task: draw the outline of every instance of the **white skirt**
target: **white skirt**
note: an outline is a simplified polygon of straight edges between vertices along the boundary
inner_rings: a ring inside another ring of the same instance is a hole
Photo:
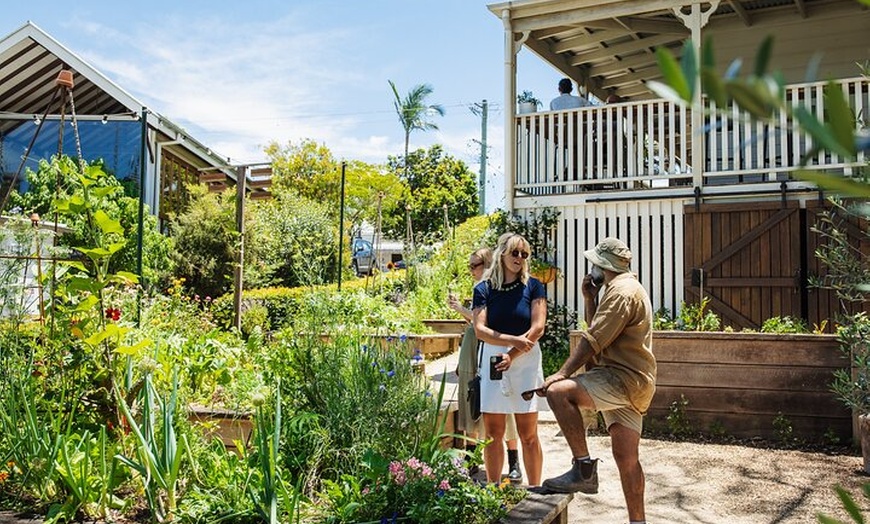
[[[522,392],[540,387],[543,383],[542,356],[539,344],[536,343],[530,352],[523,354],[512,360],[510,368],[504,372],[502,380],[490,380],[490,357],[507,352],[509,348],[484,343],[480,370],[481,380],[481,413],[531,413],[549,409],[545,398],[534,395],[530,401],[523,400],[521,396]]]

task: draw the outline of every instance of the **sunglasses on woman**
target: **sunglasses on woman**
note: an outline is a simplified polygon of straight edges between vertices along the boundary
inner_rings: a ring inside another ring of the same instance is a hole
[[[468,265],[468,269],[472,271],[479,267],[483,265],[483,262],[480,262],[476,263],[469,263]]]
[[[520,257],[525,260],[529,257],[530,253],[526,251],[522,251],[517,249],[513,249],[510,253],[513,257]]]

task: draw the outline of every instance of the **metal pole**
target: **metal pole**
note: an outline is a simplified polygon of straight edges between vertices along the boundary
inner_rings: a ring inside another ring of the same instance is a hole
[[[343,236],[344,220],[345,198],[346,161],[342,161],[341,170],[340,206],[340,219],[338,241],[338,258],[337,271],[338,275],[337,280],[337,290],[340,291],[342,282],[343,258]]]
[[[147,169],[147,165],[146,161],[147,157],[147,108],[141,107],[141,121],[140,126],[141,130],[140,145],[140,162],[139,185],[139,202],[137,232],[137,273],[139,277],[138,297],[137,302],[136,323],[139,327],[141,320],[141,308],[142,292],[144,287],[143,264],[143,244],[144,226],[145,182]]]
[[[241,309],[243,285],[243,274],[244,246],[245,240],[244,221],[247,166],[239,166],[236,171],[237,177],[236,216],[237,230],[239,234],[238,245],[238,258],[234,270],[234,327],[241,331]]]
[[[485,201],[486,187],[487,141],[487,122],[488,104],[486,98],[482,102],[481,116],[482,114],[481,137],[481,152],[480,157],[479,180],[480,189],[479,192],[479,215],[486,215]]]

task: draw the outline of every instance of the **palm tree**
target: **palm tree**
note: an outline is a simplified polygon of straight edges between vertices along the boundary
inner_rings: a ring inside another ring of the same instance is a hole
[[[420,84],[412,88],[402,100],[395,84],[390,80],[388,80],[395,97],[394,106],[405,132],[404,143],[404,153],[405,177],[408,178],[408,160],[409,138],[412,131],[417,130],[437,130],[439,126],[425,119],[430,112],[444,117],[445,112],[442,106],[438,104],[426,105],[426,99],[433,91],[432,85]]]

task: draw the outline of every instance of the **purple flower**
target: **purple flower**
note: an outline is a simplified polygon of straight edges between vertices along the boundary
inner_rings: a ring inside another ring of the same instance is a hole
[[[390,379],[391,378],[396,374],[394,370],[392,370],[387,373],[387,375]]]
[[[405,343],[407,340],[407,335],[403,334],[399,337],[400,342]]]

